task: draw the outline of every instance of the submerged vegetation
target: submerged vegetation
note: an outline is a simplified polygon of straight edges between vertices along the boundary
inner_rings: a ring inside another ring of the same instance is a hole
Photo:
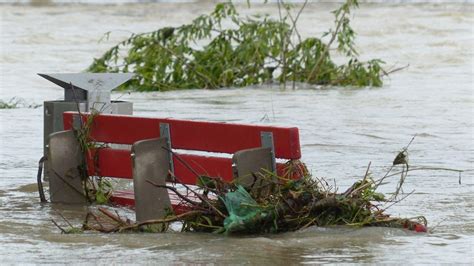
[[[11,101],[6,101],[0,100],[0,109],[13,109],[18,107],[18,103],[17,101],[13,101],[13,99],[9,100]]]
[[[279,18],[275,19],[267,15],[247,17],[240,16],[232,2],[217,4],[213,12],[208,15],[201,15],[188,24],[177,27],[167,27],[148,33],[134,34],[128,39],[119,43],[108,50],[87,69],[91,72],[132,72],[137,73],[133,80],[127,83],[125,88],[142,91],[156,91],[199,88],[212,89],[224,87],[241,87],[276,81],[284,86],[298,82],[321,85],[354,86],[383,86],[382,77],[387,74],[382,68],[383,61],[375,59],[364,62],[359,61],[354,41],[356,34],[350,25],[351,9],[358,7],[358,0],[348,0],[334,11],[334,28],[327,31],[321,38],[311,37],[304,39],[297,30],[297,22],[307,2],[299,9],[296,15],[292,15],[292,6],[278,1]],[[346,57],[346,64],[337,65],[331,58],[332,52],[338,52]],[[329,40],[324,43],[323,38]]]
[[[171,222],[182,222],[181,231],[225,233],[231,234],[274,233],[300,230],[312,226],[328,226],[341,225],[361,227],[366,226],[377,226],[403,228],[419,232],[427,232],[427,220],[422,216],[407,219],[392,217],[384,212],[387,208],[402,199],[396,193],[389,198],[376,191],[387,177],[392,176],[393,166],[385,176],[377,180],[371,177],[369,170],[370,164],[362,180],[356,182],[344,192],[338,193],[336,187],[330,185],[323,179],[312,177],[300,161],[289,161],[286,165],[284,176],[277,176],[271,172],[263,171],[255,175],[255,179],[265,180],[262,182],[257,181],[249,187],[240,186],[238,179],[231,183],[226,183],[221,180],[200,176],[198,183],[200,190],[187,187],[188,191],[180,191],[174,186],[168,185],[162,186],[177,194],[183,199],[179,206],[189,211],[176,215],[171,212],[165,219],[144,221],[140,223],[134,223],[124,217],[100,206],[96,211],[89,212],[83,225],[82,229],[109,233],[114,232],[144,232],[169,230]],[[404,169],[401,174],[403,179],[406,174]],[[403,185],[401,180],[399,186]]]
[[[14,97],[7,101],[0,100],[0,109],[7,109],[26,108],[31,108],[35,109],[43,105],[31,103],[27,103],[24,99],[16,97]]]

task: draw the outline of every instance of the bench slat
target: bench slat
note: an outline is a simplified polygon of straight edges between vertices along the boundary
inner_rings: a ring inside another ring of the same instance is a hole
[[[102,176],[119,178],[132,179],[132,162],[129,150],[107,148],[103,148],[96,151],[91,151],[87,158],[88,166],[88,174],[92,176]],[[178,154],[181,159],[185,162],[200,175],[204,175],[212,177],[219,177],[228,182],[233,181],[232,164],[232,159],[228,158],[203,156],[186,154]],[[189,170],[181,161],[174,157],[173,159],[175,170],[175,174],[179,179],[178,181],[185,184],[196,185],[196,175]],[[277,171],[279,175],[283,175],[284,168],[285,164],[277,163]],[[94,169],[97,164],[98,170]]]
[[[91,151],[87,158],[89,175],[96,176],[103,176],[130,179],[132,179],[132,162],[130,152],[129,150],[106,148],[97,150],[97,152]],[[228,158],[202,156],[186,154],[179,154],[178,156],[200,175],[219,177],[227,181],[231,181],[233,179],[232,168],[232,160]],[[196,175],[190,170],[180,161],[175,156],[174,159],[175,174],[179,179],[179,183],[189,184],[192,185],[196,184]],[[96,164],[99,169],[94,169]]]
[[[121,178],[132,179],[132,165],[131,154],[130,150],[115,149],[107,148],[103,148],[94,151],[92,150],[87,156],[86,161],[87,159],[88,174],[91,176],[103,176]]]
[[[159,123],[168,123],[170,126],[172,145],[174,149],[194,150],[212,152],[228,153],[232,154],[240,150],[252,148],[261,147],[261,143],[260,132],[272,132],[274,141],[275,151],[275,157],[287,159],[299,159],[301,156],[298,127],[279,127],[233,124],[210,122],[191,121],[185,120],[152,118],[118,115],[100,115],[94,118],[94,124],[99,126],[93,126],[91,136],[94,140],[100,142],[124,144],[132,144],[139,140],[155,138],[159,137],[160,133]],[[64,129],[68,130],[72,128],[73,118],[74,112],[64,112]]]
[[[134,209],[135,203],[134,191],[127,191],[123,190],[125,191],[115,191],[110,198],[110,202],[113,204],[121,206],[126,206]],[[174,192],[170,191],[169,192],[170,199],[171,201],[171,205],[176,215],[177,215],[193,210],[189,207],[181,204],[181,200]],[[192,198],[192,196],[189,197],[194,201],[198,201],[198,199]]]

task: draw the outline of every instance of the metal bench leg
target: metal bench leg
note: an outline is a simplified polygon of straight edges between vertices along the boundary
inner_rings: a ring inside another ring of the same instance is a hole
[[[157,187],[149,182],[160,185],[165,185],[168,172],[170,168],[169,159],[169,152],[161,147],[167,147],[167,139],[165,138],[138,141],[132,145],[133,175],[136,218],[137,222],[142,222],[148,220],[165,218],[168,210],[171,210],[171,204],[167,189]]]
[[[54,203],[65,203],[69,204],[86,203],[87,201],[85,194],[83,183],[79,169],[83,161],[83,155],[76,137],[73,131],[62,131],[50,134],[48,144],[48,161],[50,172],[49,187],[50,185],[50,200]]]

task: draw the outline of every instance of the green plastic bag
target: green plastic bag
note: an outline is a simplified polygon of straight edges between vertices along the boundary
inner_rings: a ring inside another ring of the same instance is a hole
[[[242,232],[247,233],[259,231],[256,227],[260,225],[260,222],[268,216],[268,214],[258,204],[245,189],[245,188],[239,185],[236,191],[226,193],[226,195],[222,199],[227,209],[229,216],[224,219],[224,227],[227,233],[231,233]]]

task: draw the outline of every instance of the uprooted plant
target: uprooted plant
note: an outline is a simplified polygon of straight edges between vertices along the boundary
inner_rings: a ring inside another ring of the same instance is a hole
[[[296,15],[292,15],[291,6],[278,0],[279,20],[266,15],[262,16],[241,17],[231,2],[217,4],[213,12],[208,15],[201,15],[188,24],[177,27],[166,27],[152,32],[136,34],[109,49],[87,69],[91,72],[133,72],[137,74],[132,81],[127,83],[125,88],[143,91],[155,91],[199,88],[214,89],[224,87],[241,87],[275,81],[285,86],[289,82],[303,82],[320,85],[357,86],[383,86],[382,77],[387,74],[382,68],[383,61],[375,59],[364,62],[359,61],[354,42],[356,34],[350,25],[351,9],[358,7],[358,0],[348,0],[334,11],[335,25],[320,38],[314,37],[303,39],[297,28],[297,21],[307,3],[306,1]],[[338,65],[331,58],[334,49],[347,58],[346,64]],[[322,38],[330,38],[326,43]]]

